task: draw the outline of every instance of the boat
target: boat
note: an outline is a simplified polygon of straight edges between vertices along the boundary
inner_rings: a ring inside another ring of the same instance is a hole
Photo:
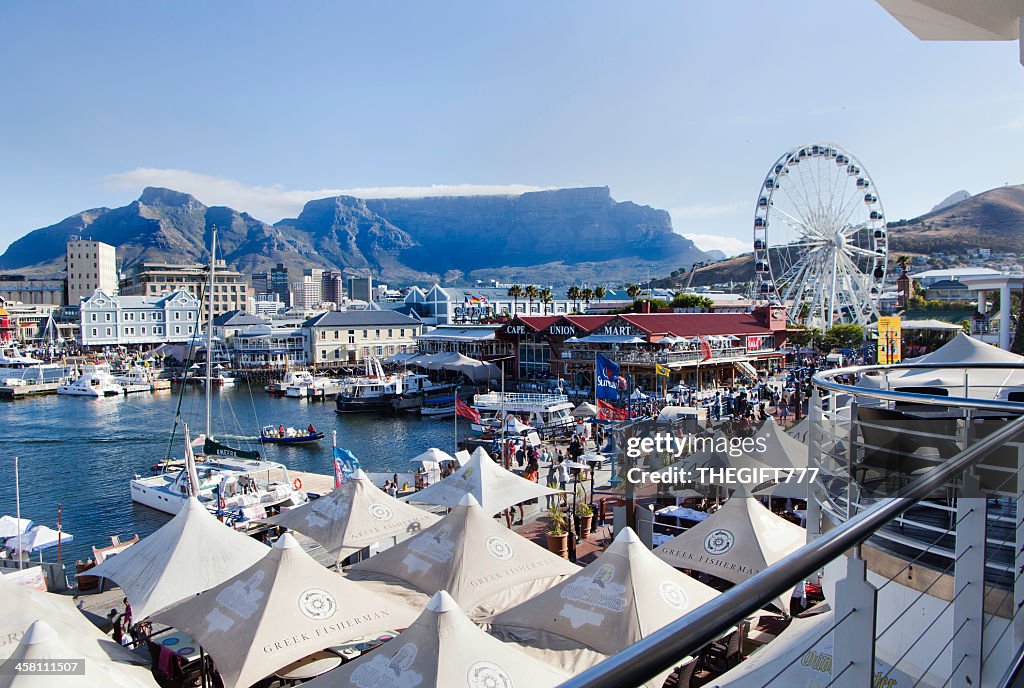
[[[45,363],[41,360],[21,353],[17,346],[10,346],[0,350],[0,386],[19,386],[44,383],[65,382],[74,370],[63,364]]]
[[[279,444],[299,444],[315,442],[324,438],[324,432],[304,430],[298,430],[292,427],[275,426],[267,426],[262,429],[260,437],[260,441],[264,443]]]
[[[361,376],[350,377],[343,380],[336,398],[336,413],[343,413],[388,410],[392,408],[391,402],[405,389],[405,374],[385,374],[379,361],[374,358],[366,358],[366,373]]]
[[[457,386],[453,383],[434,382],[427,374],[408,372],[397,373],[403,377],[403,390],[391,400],[391,406],[396,410],[406,410],[417,411],[423,406],[429,403],[435,398],[442,396],[453,397]]]
[[[421,416],[434,417],[451,417],[455,415],[456,410],[454,394],[453,396],[439,397],[424,401],[419,411]]]
[[[88,364],[83,366],[81,375],[73,381],[60,385],[57,390],[57,394],[63,395],[95,397],[118,396],[124,393],[123,387],[117,383],[110,371],[109,364]]]
[[[303,398],[311,396],[317,396],[333,386],[336,387],[337,383],[333,380],[327,377],[319,376],[315,376],[308,371],[300,371],[295,373],[291,382],[285,389],[285,396],[292,398]]]
[[[481,422],[471,422],[471,431],[477,436],[500,431],[502,419],[508,420],[509,414],[524,418],[527,425],[534,429],[569,434],[575,429],[576,422],[571,414],[574,406],[565,395],[537,393],[508,393],[493,392],[474,395],[472,406],[481,415]]]
[[[148,368],[141,365],[136,364],[127,371],[115,377],[115,381],[122,387],[125,394],[140,392],[147,392],[153,390],[153,376]]]
[[[300,385],[305,381],[312,379],[313,376],[307,371],[302,369],[286,371],[283,379],[277,382],[273,382],[265,386],[265,391],[271,394],[282,395],[287,393],[289,387]]]

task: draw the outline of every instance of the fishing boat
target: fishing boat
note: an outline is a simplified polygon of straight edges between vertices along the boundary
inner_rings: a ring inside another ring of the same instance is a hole
[[[343,413],[387,410],[391,408],[391,401],[401,394],[404,388],[404,376],[400,374],[385,374],[379,361],[369,357],[366,361],[366,371],[364,375],[347,378],[342,381],[340,390],[336,398],[336,413]]]
[[[279,427],[267,426],[262,429],[260,437],[260,441],[264,443],[277,444],[299,444],[316,442],[324,438],[325,433],[307,429],[301,430],[291,427],[277,426]]]
[[[111,373],[109,365],[105,364],[88,364],[82,367],[81,375],[73,381],[60,385],[57,390],[57,395],[82,396],[97,398],[108,396],[117,396],[124,393],[123,387],[119,385]]]

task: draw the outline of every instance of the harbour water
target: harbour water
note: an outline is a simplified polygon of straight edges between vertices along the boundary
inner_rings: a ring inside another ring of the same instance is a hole
[[[147,536],[170,517],[130,501],[128,481],[135,472],[148,476],[151,465],[166,456],[179,395],[177,385],[172,392],[145,393],[99,399],[55,395],[0,403],[0,514],[15,513],[14,456],[19,457],[22,517],[56,528],[58,502],[62,505],[64,530],[74,535],[74,541],[62,547],[62,561],[69,562],[91,556],[91,547],[108,545],[111,534]],[[321,402],[274,397],[240,383],[237,387],[213,391],[213,435],[239,448],[257,448],[259,428],[271,424],[304,428],[312,423],[327,436],[318,444],[283,447],[270,444],[259,449],[267,459],[282,462],[291,469],[332,474],[330,431],[337,430],[338,445],[353,451],[366,470],[408,470],[408,460],[432,445],[451,453],[454,441],[452,420],[423,419],[415,414],[335,414],[333,401]],[[197,385],[185,390],[180,411],[193,436],[202,432],[205,421],[203,388]],[[172,446],[174,457],[182,457],[183,443],[180,428]],[[56,548],[44,551],[46,561],[56,560]]]

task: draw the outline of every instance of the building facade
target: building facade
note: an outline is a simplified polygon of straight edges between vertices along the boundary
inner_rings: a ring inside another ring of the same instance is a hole
[[[483,325],[443,325],[425,332],[416,338],[418,352],[425,353],[455,352],[477,360],[488,361],[509,356],[515,353],[512,341],[498,338],[497,331],[504,326],[500,324],[485,324]]]
[[[309,363],[308,356],[307,331],[301,326],[274,327],[269,324],[259,324],[238,330],[232,338],[231,342],[235,363],[242,368],[269,368],[304,367]]]
[[[74,237],[66,242],[67,304],[77,305],[82,298],[88,298],[98,289],[110,294],[116,294],[118,290],[118,276],[115,247],[102,242]]]
[[[149,345],[187,342],[200,333],[200,305],[197,299],[185,290],[180,289],[166,295],[146,296],[114,296],[99,290],[80,303],[79,342],[83,347]]]
[[[19,302],[32,305],[47,305],[60,306],[66,304],[67,281],[62,279],[35,279],[16,274],[1,274],[0,279],[0,299],[10,302]]]
[[[159,297],[181,290],[202,301],[201,318],[206,319],[206,303],[212,300],[213,312],[215,317],[233,310],[247,310],[248,304],[249,286],[243,274],[227,268],[225,261],[218,260],[216,264],[215,279],[212,296],[206,295],[209,279],[209,267],[199,264],[144,263],[134,267],[129,276],[121,282],[120,294],[127,296]]]
[[[348,295],[351,300],[373,301],[373,282],[372,277],[349,276],[348,281]]]
[[[415,351],[417,337],[422,333],[422,324],[414,319],[396,312],[384,310],[364,310],[360,311],[330,311],[314,316],[303,323],[302,327],[307,333],[310,361],[321,368],[357,363],[371,357],[382,358],[395,354]]]

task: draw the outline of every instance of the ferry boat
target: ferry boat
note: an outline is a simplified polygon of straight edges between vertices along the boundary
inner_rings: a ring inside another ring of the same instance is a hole
[[[575,428],[576,423],[571,414],[574,406],[565,395],[536,393],[509,393],[492,392],[474,395],[472,406],[480,415],[482,421],[471,423],[471,431],[478,436],[501,430],[502,416],[512,414],[525,419],[526,424],[535,429],[569,433]]]
[[[0,350],[0,386],[19,386],[30,384],[64,382],[72,371],[69,367],[60,364],[46,363],[41,360],[21,353],[17,346],[11,346]]]
[[[57,390],[57,394],[63,395],[95,397],[116,396],[124,393],[123,387],[114,379],[108,364],[89,364],[83,366],[81,375],[72,382],[60,385]]]
[[[342,381],[340,390],[336,398],[336,412],[340,413],[388,410],[395,408],[394,401],[407,392],[422,394],[439,386],[425,375],[417,373],[401,373],[385,374],[378,359],[371,358],[366,360],[366,372],[363,376],[349,377]]]

